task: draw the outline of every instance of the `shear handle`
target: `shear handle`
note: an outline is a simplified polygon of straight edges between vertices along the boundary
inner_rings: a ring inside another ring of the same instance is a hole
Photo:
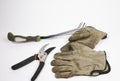
[[[31,79],[31,81],[34,81],[37,77],[41,71],[45,63],[44,62],[40,62],[40,63],[35,73]]]
[[[16,70],[32,62],[33,61],[38,59],[37,54],[36,54],[32,56],[16,64],[11,67],[13,70]]]

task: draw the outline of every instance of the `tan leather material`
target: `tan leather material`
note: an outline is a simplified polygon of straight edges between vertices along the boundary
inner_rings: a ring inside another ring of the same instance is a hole
[[[91,75],[91,72],[95,70],[104,70],[106,65],[106,55],[104,51],[95,51],[89,47],[85,45],[75,42],[73,42],[69,44],[72,50],[67,51],[63,52],[64,51],[55,54],[54,56],[54,60],[51,63],[52,66],[54,66],[52,70],[55,74],[56,77],[59,78],[66,78],[78,75]]]
[[[68,43],[61,48],[62,53],[63,52],[66,52],[75,50],[79,50],[79,49],[83,51],[85,50],[86,52],[86,50],[90,51],[88,50],[92,51],[94,50],[89,47],[83,44],[76,42],[70,42]]]
[[[101,31],[94,28],[95,27],[88,26],[86,27],[81,29],[75,32],[69,39],[70,42],[77,41],[75,42],[81,43],[88,46],[88,47],[92,48],[96,47],[95,46],[99,41],[107,36],[107,33]]]
[[[55,54],[55,55],[54,59],[55,58],[51,63],[52,66],[54,66],[52,70],[55,74],[56,74],[57,78],[66,78],[71,77],[77,75],[90,75],[90,73],[94,70],[104,70],[106,65],[106,59],[104,51],[86,51],[76,50],[74,51],[68,52],[64,52]],[[66,72],[68,73],[65,73]]]
[[[97,51],[93,50],[93,49],[99,41],[107,36],[107,34],[106,33],[96,29],[90,26],[88,26],[86,27],[81,29],[77,31],[69,38],[69,42],[61,48],[61,52],[57,53],[54,55],[54,59],[51,63],[52,66],[55,66],[52,69],[52,70],[55,74],[56,78],[69,78],[69,77],[81,75],[94,76],[107,73],[111,70],[109,70],[110,67],[106,60],[106,55],[105,51]]]

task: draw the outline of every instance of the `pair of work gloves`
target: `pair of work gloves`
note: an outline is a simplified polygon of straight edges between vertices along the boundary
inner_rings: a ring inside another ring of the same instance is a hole
[[[66,45],[61,48],[61,52],[54,55],[54,59],[51,63],[52,66],[55,66],[52,69],[52,70],[55,74],[56,78],[68,78],[74,76],[84,75],[89,76],[96,76],[101,74],[105,74],[109,72],[110,72],[110,66],[106,58],[106,54],[105,51],[95,51],[94,49],[96,45],[101,39],[105,39],[107,36],[108,35],[104,32],[98,30],[93,27],[89,26],[85,26],[87,27],[82,28],[74,33],[74,35],[73,33],[69,39],[69,41]]]

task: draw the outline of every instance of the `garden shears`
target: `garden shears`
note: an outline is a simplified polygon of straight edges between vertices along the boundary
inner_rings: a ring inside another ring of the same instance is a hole
[[[46,51],[45,48],[48,44],[45,44],[39,51],[38,53],[20,62],[16,64],[11,67],[13,70],[16,70],[22,67],[23,66],[24,66],[30,63],[35,60],[39,60],[39,65],[36,71],[31,79],[31,81],[34,81],[37,77],[41,71],[45,63],[46,58],[49,54],[55,47],[48,48]],[[44,50],[45,50],[45,51],[44,52]]]

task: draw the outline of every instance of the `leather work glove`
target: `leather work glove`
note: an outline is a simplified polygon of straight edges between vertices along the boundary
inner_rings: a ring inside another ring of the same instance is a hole
[[[110,72],[110,66],[107,61],[106,58],[106,56],[105,51],[95,51],[87,46],[86,46],[82,44],[75,43],[71,43],[71,48],[72,46],[73,51],[66,52],[56,53],[54,56],[55,59],[51,62],[51,65],[54,66],[52,70],[55,74],[56,77],[59,78],[68,78],[74,76],[80,75],[84,75],[93,76],[103,74]],[[78,49],[81,47],[81,48],[79,51]]]
[[[68,43],[60,49],[62,50],[60,51],[70,51],[71,50],[70,43],[73,42],[77,42],[85,45],[93,49],[98,42],[102,39],[105,39],[107,37],[107,33],[101,31],[94,28],[95,27],[88,26],[84,28],[81,28],[81,29],[77,31],[73,34],[72,35],[69,39],[69,43]]]

